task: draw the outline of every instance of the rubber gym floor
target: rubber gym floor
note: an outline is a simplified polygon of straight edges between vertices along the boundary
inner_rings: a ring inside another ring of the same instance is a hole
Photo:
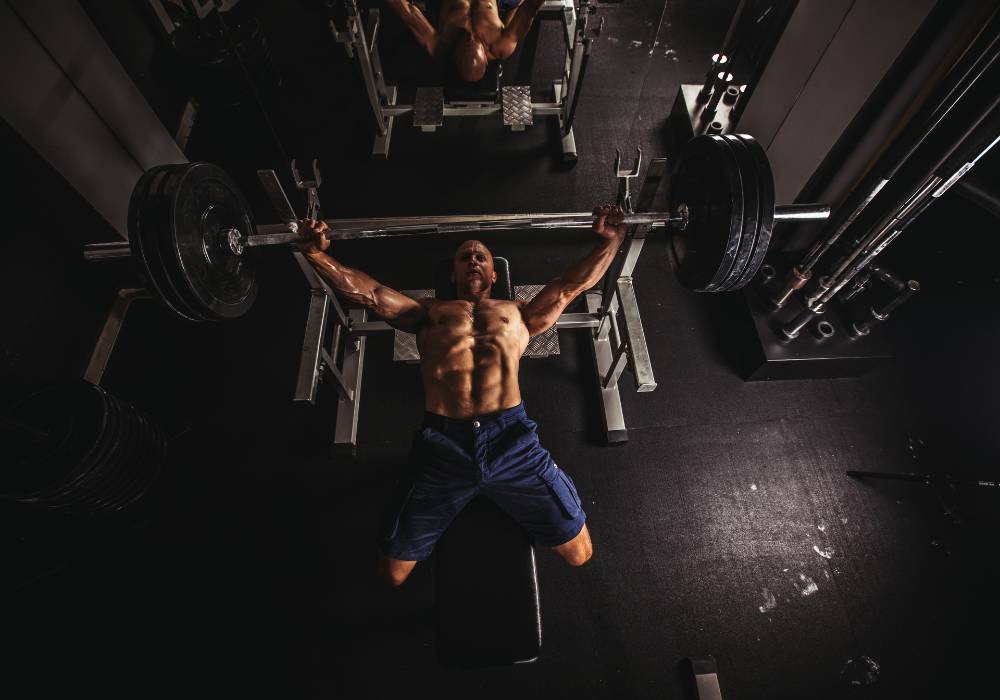
[[[432,565],[421,564],[400,591],[385,590],[374,577],[375,537],[394,469],[405,457],[423,413],[418,366],[392,362],[391,336],[368,339],[356,457],[330,455],[332,391],[314,409],[291,404],[308,290],[290,256],[276,249],[261,254],[261,296],[248,316],[226,325],[192,326],[173,319],[153,303],[139,303],[129,317],[103,385],[159,420],[173,434],[165,474],[141,510],[117,521],[79,524],[5,508],[4,690],[6,697],[185,698],[686,698],[684,658],[713,655],[725,698],[917,698],[989,693],[996,612],[996,497],[989,489],[850,479],[849,468],[996,479],[998,447],[996,281],[996,220],[948,195],[887,254],[887,264],[926,288],[879,330],[892,341],[893,357],[861,377],[745,383],[733,368],[724,330],[738,314],[726,300],[687,292],[673,276],[666,239],[651,237],[635,270],[636,290],[658,387],[653,393],[633,394],[627,373],[620,384],[630,441],[619,447],[604,447],[590,351],[581,331],[560,331],[560,355],[521,363],[521,387],[527,412],[538,422],[541,441],[577,483],[596,547],[592,562],[575,570],[549,551],[538,551],[543,647],[535,663],[470,670],[443,668],[434,660]],[[590,65],[575,126],[580,161],[571,169],[561,165],[551,123],[512,134],[490,119],[456,119],[429,135],[399,120],[387,161],[368,157],[373,131],[357,72],[306,3],[257,4],[282,77],[283,112],[271,116],[281,150],[254,109],[200,113],[185,154],[223,165],[251,195],[259,223],[278,220],[255,183],[256,168],[281,167],[284,155],[320,159],[323,210],[334,217],[586,209],[615,198],[614,149],[629,162],[638,146],[646,158],[677,153],[665,119],[681,82],[699,82],[737,3],[629,1],[598,4],[606,24]],[[38,224],[22,213],[10,244],[39,265],[2,262],[6,297],[44,271],[73,294],[27,308],[90,319],[89,331],[60,342],[77,350],[56,372],[79,376],[115,288],[136,285],[125,263],[85,269],[74,247],[88,238],[62,221],[55,236],[29,235]],[[398,289],[428,288],[431,268],[462,240],[456,236],[338,243],[331,254]],[[542,284],[591,248],[591,233],[520,233],[483,236],[494,252],[510,258],[514,284]],[[506,75],[528,76],[540,94],[561,69],[559,23],[545,19],[505,67]],[[381,44],[388,78],[405,90],[420,56],[401,24],[385,10]],[[23,184],[12,195],[42,207],[46,195]]]

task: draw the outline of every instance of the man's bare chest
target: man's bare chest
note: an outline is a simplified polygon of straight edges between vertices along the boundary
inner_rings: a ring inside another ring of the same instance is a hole
[[[512,343],[519,344],[527,335],[527,330],[521,317],[519,307],[512,303],[474,304],[458,301],[439,304],[429,310],[428,323],[421,333],[423,341],[432,344],[460,343],[464,339],[475,342],[500,343]]]
[[[498,38],[503,29],[503,24],[499,17],[495,0],[445,0],[441,7],[438,30],[447,33],[449,29],[456,30],[463,29],[472,32],[488,45]]]

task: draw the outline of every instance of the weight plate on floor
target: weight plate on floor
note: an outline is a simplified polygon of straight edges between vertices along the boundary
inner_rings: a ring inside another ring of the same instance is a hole
[[[129,462],[129,470],[134,478],[129,486],[129,490],[121,496],[115,505],[115,509],[122,510],[128,507],[142,498],[150,488],[159,474],[162,457],[162,447],[158,433],[148,420],[140,414],[136,414],[136,425],[141,437]]]
[[[134,450],[138,437],[136,424],[129,412],[129,407],[114,397],[111,397],[115,404],[120,418],[120,428],[112,449],[101,466],[100,470],[95,476],[94,487],[88,494],[86,505],[89,510],[100,510],[113,509],[115,504],[121,499],[131,477],[128,471],[128,454]]]
[[[732,269],[727,277],[718,287],[718,291],[728,291],[733,289],[745,270],[754,252],[758,234],[758,227],[760,219],[759,202],[759,191],[755,160],[744,142],[732,135],[725,135],[721,137],[733,151],[738,163],[744,199],[743,216],[744,224],[739,248]]]
[[[93,451],[79,464],[75,473],[63,480],[54,488],[39,497],[39,502],[50,507],[92,510],[89,505],[100,491],[109,460],[113,458],[117,443],[120,438],[122,426],[120,413],[111,396],[99,388],[108,407],[107,420]]]
[[[236,229],[244,241],[256,231],[250,208],[235,184],[223,170],[209,163],[191,163],[177,171],[170,184],[169,227],[175,265],[168,266],[172,273],[179,273],[178,286],[191,293],[199,305],[198,309],[208,318],[219,320],[236,318],[245,314],[253,304],[258,290],[252,251],[246,249],[242,255],[236,255],[227,244],[227,230]]]
[[[118,488],[108,500],[107,507],[112,510],[121,510],[138,499],[148,488],[156,467],[152,463],[155,457],[155,441],[149,426],[143,416],[131,406],[123,403],[123,407],[129,418],[133,438],[128,445],[123,445],[117,480]]]
[[[58,488],[64,479],[73,477],[98,445],[108,419],[108,408],[101,390],[90,382],[78,381],[49,386],[35,392],[4,410],[3,421],[9,434],[4,444],[5,454],[4,466],[0,472],[0,495],[23,502],[38,502],[39,496]]]
[[[192,321],[205,320],[179,297],[169,278],[157,243],[163,235],[167,213],[163,193],[165,183],[172,170],[184,166],[166,165],[152,168],[144,173],[133,190],[129,205],[129,243],[133,258],[137,260],[147,284],[160,302],[172,313],[180,318]]]
[[[684,145],[671,194],[671,212],[687,207],[688,224],[683,231],[677,230],[671,237],[673,251],[677,264],[677,274],[681,283],[695,291],[715,291],[731,271],[738,252],[743,230],[743,195],[738,166],[734,153],[720,136],[704,135],[693,138]]]
[[[749,135],[740,134],[736,136],[745,143],[756,164],[759,189],[760,219],[759,228],[754,250],[745,270],[732,288],[739,289],[745,286],[755,277],[765,258],[769,248],[774,220],[775,200],[773,176],[766,153],[757,141]]]

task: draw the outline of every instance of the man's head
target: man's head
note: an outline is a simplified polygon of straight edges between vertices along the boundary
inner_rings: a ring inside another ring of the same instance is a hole
[[[488,59],[485,48],[481,40],[469,31],[464,31],[458,39],[454,49],[454,58],[459,76],[467,82],[478,82],[485,75]]]
[[[452,278],[455,284],[457,298],[468,298],[472,297],[483,298],[489,297],[492,286],[496,279],[492,254],[484,244],[477,240],[468,240],[461,244],[455,253],[453,264]]]

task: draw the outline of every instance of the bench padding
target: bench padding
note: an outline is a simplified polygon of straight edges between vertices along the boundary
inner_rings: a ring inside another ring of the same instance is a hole
[[[477,667],[529,662],[537,659],[541,648],[541,621],[534,551],[528,534],[509,516],[485,496],[478,496],[467,505],[443,534],[436,547],[437,654],[440,662],[446,666]]]

